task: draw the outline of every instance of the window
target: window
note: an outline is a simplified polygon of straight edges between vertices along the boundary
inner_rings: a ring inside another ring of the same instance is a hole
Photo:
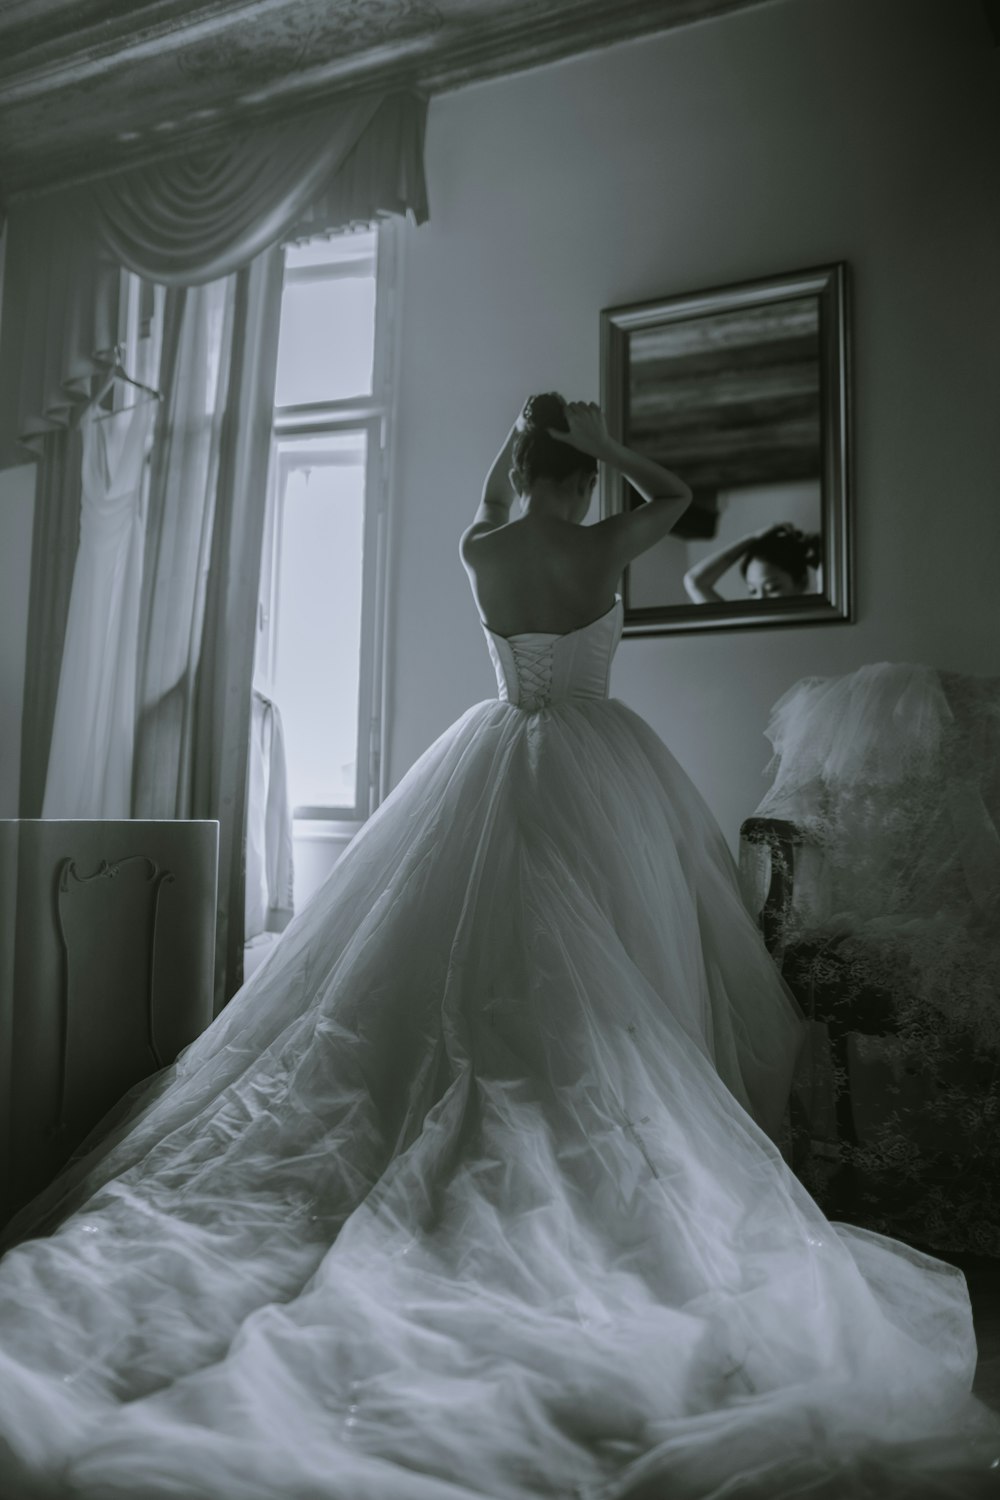
[[[284,727],[290,798],[298,834],[325,823],[360,823],[381,798],[381,712],[388,428],[390,409],[395,242],[392,225],[309,241],[286,249],[254,685],[278,705]]]

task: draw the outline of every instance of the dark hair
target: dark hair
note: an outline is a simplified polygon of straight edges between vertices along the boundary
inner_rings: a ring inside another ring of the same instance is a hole
[[[597,460],[573,446],[551,436],[548,428],[568,431],[564,399],[557,392],[532,395],[525,404],[522,415],[522,427],[515,437],[512,454],[517,489],[524,495],[536,480],[544,478],[559,481],[581,471],[589,476],[597,473]]]
[[[809,567],[816,567],[822,558],[820,534],[806,534],[793,526],[784,523],[776,526],[748,546],[740,563],[740,571],[745,580],[750,561],[758,559],[782,570],[788,574],[796,585],[806,584]]]

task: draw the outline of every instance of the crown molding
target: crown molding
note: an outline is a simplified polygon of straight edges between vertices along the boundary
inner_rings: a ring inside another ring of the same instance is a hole
[[[0,181],[8,197],[139,164],[272,118],[287,115],[350,91],[412,88],[431,95],[559,61],[588,51],[712,19],[776,0],[618,0],[614,7],[605,0],[335,0],[149,0],[124,10],[111,0],[27,0],[0,9]]]

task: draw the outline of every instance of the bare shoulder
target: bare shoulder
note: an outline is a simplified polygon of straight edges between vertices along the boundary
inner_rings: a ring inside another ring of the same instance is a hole
[[[479,543],[487,537],[493,536],[504,527],[506,515],[502,521],[499,517],[495,519],[487,517],[475,520],[461,535],[459,542],[459,551],[464,561],[471,552],[479,552]]]

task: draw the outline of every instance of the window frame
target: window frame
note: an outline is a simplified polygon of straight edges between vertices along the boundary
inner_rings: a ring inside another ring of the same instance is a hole
[[[364,823],[385,796],[385,723],[388,623],[389,512],[399,341],[400,237],[392,220],[370,226],[375,234],[375,321],[371,394],[328,401],[274,407],[272,412],[268,504],[261,582],[258,648],[262,647],[254,681],[266,692],[276,658],[280,556],[279,451],[281,440],[362,432],[366,434],[356,788],[354,807],[297,805],[293,809],[293,830],[295,839],[342,841]],[[311,268],[297,268],[297,280],[324,279]]]

